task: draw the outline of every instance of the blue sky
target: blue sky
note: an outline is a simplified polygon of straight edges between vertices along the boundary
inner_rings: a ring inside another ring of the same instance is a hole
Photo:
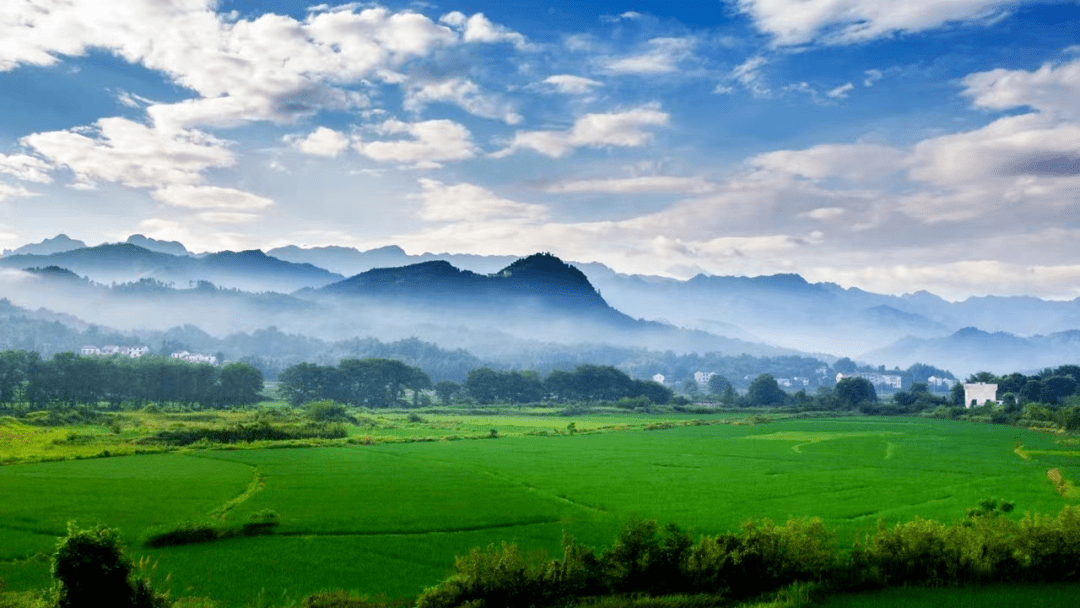
[[[604,262],[619,271],[685,277],[698,273],[752,275],[797,271],[808,278],[896,294],[926,289],[954,299],[976,294],[1030,294],[1058,298],[1080,297],[1080,13],[1077,2],[966,0],[742,0],[683,2],[460,1],[335,4],[228,0],[16,0],[0,19],[0,249],[64,233],[96,245],[136,233],[183,242],[196,252],[298,245],[401,246],[407,250],[522,255],[546,250],[571,260]]]

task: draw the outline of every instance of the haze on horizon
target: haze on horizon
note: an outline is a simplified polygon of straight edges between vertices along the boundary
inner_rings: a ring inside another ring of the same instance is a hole
[[[930,291],[952,300],[980,294],[1028,294],[1057,299],[1080,297],[1080,105],[1080,20],[1075,1],[913,0],[898,5],[862,0],[577,3],[474,0],[331,5],[283,0],[76,0],[69,2],[17,0],[0,20],[0,249],[65,233],[94,245],[139,233],[206,251],[332,245],[371,248],[395,243],[407,251],[521,255],[547,250],[567,260],[602,262],[620,272],[686,277],[696,274],[753,275],[787,272],[882,293]]]

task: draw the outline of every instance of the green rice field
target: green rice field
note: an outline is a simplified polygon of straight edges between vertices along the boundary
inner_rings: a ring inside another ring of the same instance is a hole
[[[288,605],[315,591],[343,588],[362,594],[409,598],[449,574],[455,554],[505,540],[556,553],[564,531],[591,545],[606,546],[631,516],[678,522],[698,534],[732,531],[747,519],[817,516],[838,533],[837,543],[848,547],[861,530],[918,517],[954,522],[984,497],[1015,502],[1014,518],[1028,511],[1052,514],[1080,500],[1070,483],[1080,478],[1080,446],[1072,439],[1004,426],[912,418],[787,419],[764,424],[729,424],[720,416],[670,418],[675,427],[649,430],[640,417],[595,415],[574,417],[527,415],[495,417],[427,417],[448,432],[435,441],[343,444],[324,448],[201,450],[0,466],[0,576],[12,592],[48,586],[48,558],[69,519],[84,527],[100,523],[119,529],[131,552],[156,564],[152,580],[176,597],[212,597],[222,606],[244,606],[256,600],[271,605]],[[201,544],[147,550],[142,544],[147,535],[188,521],[237,526],[267,508],[280,515],[281,523],[272,536],[232,538]],[[477,437],[496,426],[499,438],[447,441],[455,433]],[[579,429],[605,432],[565,432],[570,421]],[[1051,481],[1050,468],[1060,472],[1059,482]]]

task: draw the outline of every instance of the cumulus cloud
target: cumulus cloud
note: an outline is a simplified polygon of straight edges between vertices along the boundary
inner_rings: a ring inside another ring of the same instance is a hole
[[[32,192],[21,186],[0,183],[0,202],[3,202],[8,199],[12,198],[36,196],[36,193]]]
[[[981,129],[924,140],[914,147],[912,178],[942,186],[984,185],[989,180],[997,183],[999,187],[1007,183],[1014,188],[1000,193],[1005,196],[1020,196],[1025,192],[1035,195],[1040,180],[1016,178],[1065,177],[1080,175],[1080,168],[1075,161],[1080,155],[1080,124],[1072,123],[1063,124],[1055,123],[1040,114],[1026,114],[999,119]]]
[[[825,144],[802,150],[783,150],[760,154],[748,160],[748,164],[753,167],[779,173],[786,173],[809,179],[816,180],[838,177],[853,180],[865,180],[878,178],[904,170],[907,162],[904,151],[891,147],[872,144]]]
[[[202,181],[202,172],[209,168],[231,166],[236,160],[226,143],[206,133],[192,130],[164,131],[123,118],[103,118],[95,122],[93,127],[31,134],[21,139],[22,143],[53,163],[71,170],[80,184],[91,184],[96,181],[114,182],[133,187],[155,187],[166,184],[194,184]]]
[[[268,13],[252,19],[237,19],[216,13],[216,0],[126,0],[122,10],[104,11],[97,0],[13,0],[0,18],[0,70],[9,70],[23,64],[52,65],[63,56],[78,56],[96,48],[108,50],[128,61],[164,73],[175,82],[196,93],[197,97],[172,104],[154,104],[147,110],[158,124],[176,129],[199,125],[225,125],[262,120],[287,122],[322,109],[344,109],[362,106],[368,101],[362,93],[348,88],[413,59],[430,55],[437,47],[461,43],[462,35],[417,13],[347,5],[335,8],[317,7],[302,20]],[[487,20],[477,20],[473,37],[509,35]]]
[[[1080,97],[1080,59],[1064,64],[1046,64],[1034,71],[997,69],[968,75],[962,82],[965,86],[963,94],[971,98],[974,105],[989,109],[1002,110],[1020,107],[1028,107],[1044,113],[1075,120],[1080,118],[1080,104],[1075,103]]]
[[[527,49],[529,46],[524,35],[492,22],[481,13],[477,13],[468,18],[458,10],[441,16],[440,22],[462,30],[462,39],[467,43],[497,43],[504,42],[509,43],[522,50]]]
[[[608,193],[625,194],[678,192],[689,193],[704,193],[716,188],[713,184],[701,177],[651,176],[638,177],[607,179],[581,180],[561,182],[547,186],[546,191],[552,193]]]
[[[464,126],[449,120],[435,120],[413,123],[391,120],[383,123],[377,128],[378,132],[385,135],[406,135],[412,138],[389,141],[364,141],[359,139],[352,144],[357,152],[374,160],[382,162],[393,162],[425,168],[439,167],[441,162],[466,159],[475,156],[477,151],[469,132]]]
[[[420,112],[429,104],[435,102],[451,103],[476,116],[503,121],[509,124],[518,124],[523,118],[513,109],[512,105],[494,96],[483,92],[478,85],[470,80],[461,78],[455,78],[444,81],[423,83],[413,83],[407,92],[403,105],[409,111]]]
[[[305,138],[292,141],[294,147],[301,152],[311,155],[327,157],[335,157],[348,148],[350,141],[346,135],[326,127],[319,127]]]
[[[501,198],[489,190],[473,184],[465,183],[450,185],[431,179],[420,179],[419,183],[423,192],[417,196],[424,203],[419,214],[421,219],[431,222],[480,222],[493,220],[523,222],[543,220],[547,214],[546,208],[541,205],[523,203]]]
[[[669,123],[669,114],[651,107],[643,107],[623,112],[587,114],[577,119],[572,127],[565,131],[518,131],[508,147],[493,156],[502,157],[522,149],[530,149],[550,157],[559,158],[580,147],[635,147],[643,145],[651,139],[652,135],[645,127],[663,126]]]
[[[551,85],[559,92],[564,94],[581,95],[590,93],[592,89],[603,86],[602,83],[588,78],[565,74],[554,75],[544,79],[543,83]]]
[[[607,60],[604,65],[605,70],[614,74],[632,74],[643,75],[672,73],[679,70],[679,63],[692,57],[696,40],[692,38],[662,37],[648,40],[648,50],[640,54]]]
[[[906,0],[902,2],[884,2],[877,0],[736,0],[739,10],[749,15],[757,29],[772,36],[774,44],[781,46],[819,42],[825,44],[852,44],[900,33],[915,33],[941,27],[950,23],[984,20],[998,15],[1008,7],[1030,2],[1032,0]]]
[[[171,185],[153,191],[153,197],[158,201],[173,206],[194,209],[216,209],[233,211],[266,209],[275,203],[270,199],[232,188],[209,186]]]
[[[0,154],[0,173],[12,176],[19,180],[40,183],[50,183],[52,179],[48,172],[52,167],[39,158],[23,154],[8,155]]]

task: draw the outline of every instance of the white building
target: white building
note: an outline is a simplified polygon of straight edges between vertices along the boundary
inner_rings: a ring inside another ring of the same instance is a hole
[[[218,360],[216,356],[212,355],[193,353],[186,351],[178,351],[171,354],[171,358],[177,359],[192,363],[208,363],[212,365],[218,365]]]
[[[932,386],[943,387],[950,390],[957,381],[953,379],[946,378],[934,376],[930,376],[927,380],[927,384]]]
[[[708,385],[709,380],[717,373],[713,372],[706,372],[698,371],[694,373],[694,378],[697,383],[702,386]]]
[[[666,379],[666,377],[662,374],[658,373],[653,376],[652,377],[652,381],[653,381],[660,384],[664,384]]]
[[[836,378],[836,383],[845,378],[860,377],[865,379],[875,386],[881,386],[893,388],[898,390],[902,388],[902,377],[898,375],[862,372],[850,373],[852,374],[837,373]]]
[[[965,394],[964,401],[965,408],[969,408],[973,406],[983,405],[987,403],[999,403],[996,396],[998,385],[979,382],[980,383],[966,383],[963,385]]]
[[[114,356],[118,355],[133,358],[137,358],[149,353],[149,348],[145,346],[123,346],[109,345],[99,348],[93,345],[85,345],[80,350],[81,356]]]

